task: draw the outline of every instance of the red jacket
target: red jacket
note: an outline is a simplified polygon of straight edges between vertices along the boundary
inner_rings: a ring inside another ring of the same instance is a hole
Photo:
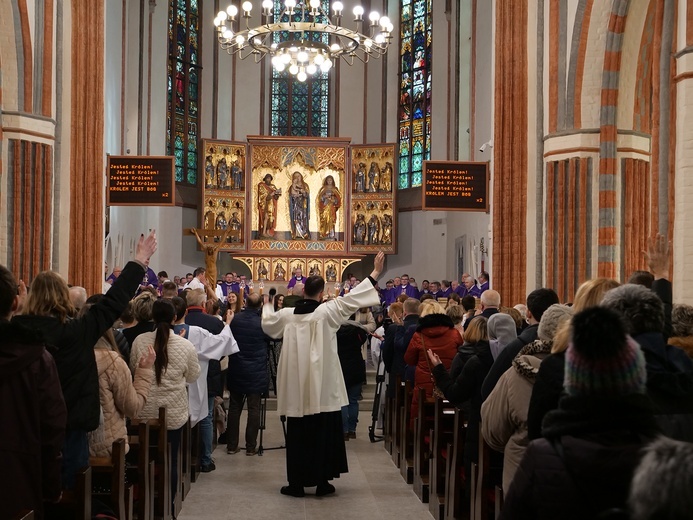
[[[457,353],[458,345],[463,344],[463,340],[458,330],[454,328],[451,318],[444,314],[431,314],[419,319],[417,330],[411,340],[403,358],[407,364],[416,366],[415,375],[415,388],[412,401],[412,421],[418,411],[418,388],[425,388],[427,398],[433,395],[433,385],[431,381],[431,374],[426,351],[430,349],[439,356],[444,366],[449,370],[453,359]]]

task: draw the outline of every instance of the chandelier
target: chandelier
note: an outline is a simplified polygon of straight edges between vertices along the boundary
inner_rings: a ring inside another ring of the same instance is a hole
[[[366,28],[364,28],[364,9],[360,5],[353,8],[355,28],[351,30],[341,25],[344,6],[340,1],[333,2],[329,13],[324,9],[321,0],[284,0],[281,13],[274,17],[274,0],[263,0],[261,9],[262,24],[252,27],[250,22],[253,3],[247,0],[241,4],[242,13],[239,18],[239,9],[231,3],[225,11],[220,11],[214,20],[219,46],[230,55],[238,55],[242,60],[252,56],[257,63],[270,54],[272,66],[279,72],[287,70],[302,82],[319,71],[327,73],[340,57],[351,66],[357,59],[365,63],[372,57],[377,58],[386,53],[390,42],[393,25],[389,18],[374,11],[369,14]]]

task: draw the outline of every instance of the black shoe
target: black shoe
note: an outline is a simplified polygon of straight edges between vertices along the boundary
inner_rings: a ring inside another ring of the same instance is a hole
[[[253,448],[254,449],[246,449],[246,456],[253,456],[257,454],[257,450]]]
[[[346,431],[344,434],[344,440],[347,441],[350,439],[349,435]]]
[[[213,471],[217,468],[216,467],[213,461],[209,464],[205,465],[201,465],[200,470],[203,473],[208,473]]]
[[[335,487],[327,482],[324,483],[319,485],[318,484],[316,491],[316,496],[324,496],[335,493],[336,490]]]
[[[355,431],[351,431],[347,434],[350,439],[354,439],[356,438],[356,434]]]
[[[304,497],[305,493],[303,487],[293,486],[289,485],[281,488],[280,491],[281,494],[294,497]]]
[[[240,447],[234,448],[227,447],[227,454],[236,454],[240,452],[241,450],[241,448]]]

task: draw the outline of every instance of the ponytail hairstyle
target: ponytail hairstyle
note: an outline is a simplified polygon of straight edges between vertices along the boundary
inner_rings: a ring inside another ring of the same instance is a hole
[[[176,312],[174,307],[170,300],[164,299],[154,301],[152,309],[152,316],[155,323],[155,328],[156,334],[154,344],[154,349],[156,354],[155,369],[156,382],[160,386],[162,373],[166,370],[168,363],[168,343],[171,332],[171,326],[176,316]]]

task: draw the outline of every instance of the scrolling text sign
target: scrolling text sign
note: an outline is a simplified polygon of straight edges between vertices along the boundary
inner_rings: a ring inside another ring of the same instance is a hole
[[[488,212],[488,163],[471,162],[425,161],[423,170],[422,203],[422,210],[482,211]]]
[[[108,156],[108,205],[119,206],[135,205],[140,206],[170,206],[175,205],[174,157],[166,156]]]

